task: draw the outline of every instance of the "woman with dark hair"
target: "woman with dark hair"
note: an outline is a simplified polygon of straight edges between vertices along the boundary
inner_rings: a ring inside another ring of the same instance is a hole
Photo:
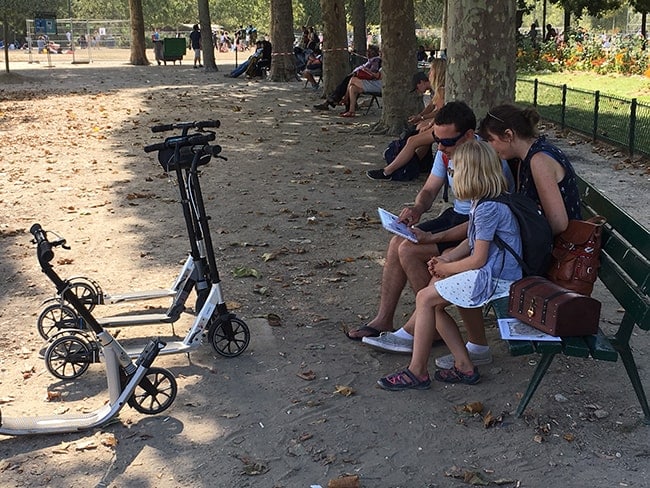
[[[569,219],[581,219],[579,192],[577,186],[575,171],[565,154],[557,147],[538,134],[537,127],[540,117],[534,108],[522,108],[509,104],[504,104],[490,109],[480,125],[478,134],[493,146],[501,158],[507,160],[518,159],[519,163],[514,172],[518,192],[526,195],[538,204],[549,222],[555,236],[567,228]]]

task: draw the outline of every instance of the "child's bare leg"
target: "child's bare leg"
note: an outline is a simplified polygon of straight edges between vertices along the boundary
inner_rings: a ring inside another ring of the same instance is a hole
[[[428,374],[428,362],[433,341],[436,334],[437,307],[446,303],[438,293],[434,286],[429,286],[418,292],[416,299],[416,307],[413,352],[409,366],[409,370],[417,376],[424,379]]]

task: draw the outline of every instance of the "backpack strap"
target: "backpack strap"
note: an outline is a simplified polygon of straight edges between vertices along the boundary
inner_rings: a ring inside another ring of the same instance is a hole
[[[504,250],[510,253],[515,259],[521,267],[524,273],[530,274],[530,270],[527,264],[523,260],[522,256],[521,256],[509,245],[504,241],[495,233],[493,241],[498,248],[503,251]],[[478,201],[477,206],[486,201],[492,201],[505,204],[510,208],[507,202],[507,199],[502,195],[492,198],[483,198]],[[523,252],[523,245],[522,250]]]

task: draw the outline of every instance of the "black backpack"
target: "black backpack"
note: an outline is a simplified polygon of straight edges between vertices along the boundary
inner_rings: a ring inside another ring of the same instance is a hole
[[[519,225],[522,245],[522,256],[520,256],[498,236],[493,237],[495,244],[501,249],[507,250],[521,265],[524,276],[543,276],[547,273],[550,263],[553,246],[553,237],[552,230],[547,220],[535,202],[523,194],[516,193],[512,194],[503,194],[495,198],[482,199],[481,202],[489,200],[507,204],[514,215]]]

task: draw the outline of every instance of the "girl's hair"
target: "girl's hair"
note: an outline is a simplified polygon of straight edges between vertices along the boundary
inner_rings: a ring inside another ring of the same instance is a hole
[[[507,191],[508,185],[503,172],[501,161],[496,152],[488,142],[473,140],[462,144],[455,150],[453,160],[453,189],[456,197],[465,200],[477,200],[483,198],[493,198]]]
[[[367,52],[368,58],[373,57],[379,56],[379,52],[380,52],[379,46],[371,44],[367,48]]]
[[[434,91],[445,85],[446,67],[446,59],[434,58],[431,62],[429,74],[429,80]]]
[[[525,108],[523,109],[511,104],[503,104],[490,109],[480,124],[478,132],[481,137],[487,140],[489,137],[488,132],[498,136],[503,136],[508,128],[519,137],[523,139],[538,137],[537,125],[540,119],[538,112],[533,108]]]

